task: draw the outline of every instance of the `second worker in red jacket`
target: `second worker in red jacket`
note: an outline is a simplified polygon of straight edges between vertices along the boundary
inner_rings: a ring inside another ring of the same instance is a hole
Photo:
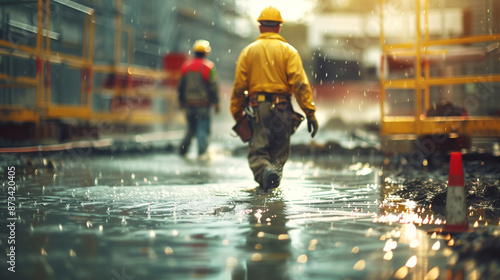
[[[240,54],[237,64],[230,108],[233,118],[237,121],[241,118],[248,118],[252,132],[248,148],[248,160],[256,182],[265,190],[278,187],[282,178],[283,168],[290,154],[290,138],[294,128],[293,123],[294,115],[291,102],[291,95],[295,97],[300,107],[306,115],[309,132],[313,138],[318,130],[318,123],[315,116],[316,109],[312,99],[312,91],[303,67],[302,61],[296,49],[285,41],[283,37],[279,35],[283,21],[280,11],[274,7],[270,6],[262,10],[258,19],[260,34],[256,41],[244,48]]]
[[[178,94],[179,103],[185,111],[188,127],[184,138],[180,147],[180,155],[185,156],[188,151],[192,138],[196,136],[198,147],[198,154],[201,159],[209,155],[207,154],[208,144],[208,139],[210,132],[210,109],[213,105],[217,114],[219,111],[218,85],[218,78],[214,63],[205,58],[211,51],[210,43],[205,40],[197,40],[193,46],[193,50],[195,57],[187,62],[182,67],[182,75],[179,82],[178,90]]]

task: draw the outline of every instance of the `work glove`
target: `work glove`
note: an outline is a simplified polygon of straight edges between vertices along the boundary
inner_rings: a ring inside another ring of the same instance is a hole
[[[307,120],[308,132],[311,133],[311,137],[314,138],[318,130],[318,122],[314,114],[307,116]]]

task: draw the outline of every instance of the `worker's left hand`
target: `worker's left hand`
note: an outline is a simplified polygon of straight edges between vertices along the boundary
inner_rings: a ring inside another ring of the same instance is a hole
[[[311,137],[314,138],[318,130],[318,122],[314,114],[307,116],[307,120],[308,132],[311,133]]]

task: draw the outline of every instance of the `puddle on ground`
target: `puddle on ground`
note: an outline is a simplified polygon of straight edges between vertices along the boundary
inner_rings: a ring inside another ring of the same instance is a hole
[[[364,162],[357,162],[350,157],[330,165],[312,160],[291,160],[287,163],[282,186],[266,194],[256,188],[245,157],[214,154],[208,162],[191,157],[183,160],[174,154],[148,153],[140,155],[94,155],[77,160],[55,159],[62,164],[57,169],[18,164],[16,200],[18,204],[16,236],[16,279],[202,279],[442,279],[449,274],[449,258],[453,256],[451,237],[428,235],[427,228],[440,226],[435,216],[432,223],[401,223],[399,214],[407,213],[424,219],[416,206],[400,198],[389,199],[381,168],[372,156]],[[0,246],[4,252],[8,247],[3,234]],[[7,220],[6,212],[2,210],[2,220]],[[6,254],[0,258],[6,264]],[[8,191],[4,183],[2,192]]]

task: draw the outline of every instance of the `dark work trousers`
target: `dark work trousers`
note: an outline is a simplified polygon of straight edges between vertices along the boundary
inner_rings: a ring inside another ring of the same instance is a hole
[[[198,148],[198,155],[202,155],[207,151],[208,145],[208,137],[210,133],[210,112],[209,107],[187,107],[185,108],[188,127],[186,133],[181,145],[180,150],[180,155],[185,155],[189,148],[192,138],[196,136]]]
[[[292,109],[290,103],[277,105],[274,109],[271,102],[260,102],[254,108],[257,117],[251,118],[252,131],[252,137],[249,142],[248,151],[248,159],[250,167],[253,172],[255,181],[263,187],[263,173],[265,168],[272,165],[278,173],[281,179],[284,166],[290,154],[290,138],[292,130]]]

